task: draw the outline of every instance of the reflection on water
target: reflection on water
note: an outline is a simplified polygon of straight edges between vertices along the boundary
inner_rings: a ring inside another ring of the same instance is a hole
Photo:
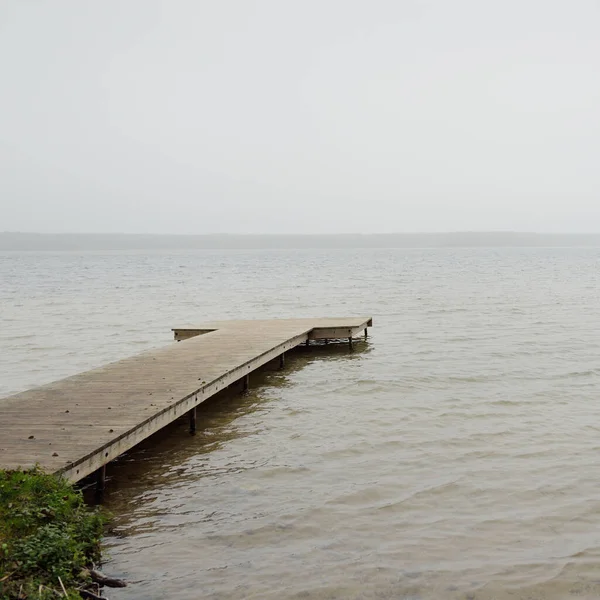
[[[2,394],[46,381],[169,341],[170,325],[215,319],[374,314],[370,343],[351,355],[346,346],[297,352],[282,371],[271,370],[254,380],[250,395],[222,397],[202,407],[197,436],[190,437],[183,419],[110,466],[106,502],[114,514],[113,532],[107,537],[108,572],[133,582],[127,589],[110,591],[110,599],[361,598],[557,600],[600,597],[600,484],[597,474],[600,451],[600,344],[596,331],[600,322],[600,249],[458,249],[450,250],[378,250],[75,254],[0,254],[0,274]]]
[[[111,532],[120,536],[143,532],[155,510],[156,495],[148,494],[149,489],[167,486],[183,486],[203,478],[236,473],[259,466],[242,460],[224,463],[216,462],[214,456],[226,444],[244,436],[256,435],[256,431],[246,428],[241,418],[253,416],[255,420],[267,413],[277,391],[291,385],[289,379],[295,372],[318,360],[357,360],[370,350],[365,342],[355,342],[354,351],[349,355],[347,343],[314,344],[307,348],[303,346],[287,353],[285,370],[278,369],[278,358],[251,375],[251,387],[248,393],[240,393],[241,384],[234,384],[197,408],[197,432],[190,436],[187,417],[183,417],[143,442],[107,467],[107,488],[101,501],[115,516],[111,524]],[[89,500],[93,502],[93,482],[89,488]],[[145,512],[143,524],[138,522],[140,512]],[[132,502],[136,512],[130,512]]]
[[[251,388],[247,394],[240,393],[240,383],[235,384],[197,407],[197,432],[190,436],[187,417],[183,417],[143,442],[107,467],[107,488],[101,500],[117,517],[113,520],[111,529],[117,536],[135,533],[127,529],[127,523],[142,510],[146,510],[147,500],[156,498],[147,494],[149,488],[176,485],[185,485],[187,481],[239,472],[261,465],[245,464],[243,460],[222,464],[214,461],[214,455],[226,444],[244,436],[256,435],[256,431],[244,427],[241,417],[253,416],[258,419],[269,411],[269,404],[275,401],[273,395],[290,385],[290,375],[316,361],[325,359],[331,361],[356,361],[369,352],[368,343],[360,341],[354,343],[354,350],[350,355],[346,343],[313,344],[308,348],[301,346],[288,353],[285,369],[280,371],[278,358],[251,375]],[[94,502],[93,483],[90,477],[89,501]],[[135,513],[130,513],[128,504],[135,503]]]

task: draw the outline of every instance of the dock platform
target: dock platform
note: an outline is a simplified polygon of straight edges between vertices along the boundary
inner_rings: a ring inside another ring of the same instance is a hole
[[[366,332],[373,322],[370,317],[223,321],[173,328],[176,343],[33,389],[0,400],[0,469],[28,468],[37,465],[47,472],[61,475],[74,483],[95,472],[103,482],[105,465],[153,434],[184,415],[189,414],[191,430],[195,428],[195,410],[198,405],[238,380],[247,388],[251,373],[272,360],[279,359],[282,367],[286,352],[301,344],[320,339],[347,339],[352,348],[352,339]]]

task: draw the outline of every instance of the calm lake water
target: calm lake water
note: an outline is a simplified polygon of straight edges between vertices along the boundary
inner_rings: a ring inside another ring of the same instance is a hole
[[[267,371],[255,380],[250,396],[222,398],[199,412],[199,433],[191,438],[180,422],[110,467],[106,505],[114,513],[113,531],[106,540],[107,572],[131,582],[127,589],[110,591],[111,600],[268,598],[273,599],[528,599],[599,598],[600,589],[600,249],[535,249],[130,252],[126,253],[0,253],[0,397],[172,341],[170,326],[208,319],[364,315],[375,317],[370,340],[351,354],[343,347],[302,351],[291,357],[285,371]]]

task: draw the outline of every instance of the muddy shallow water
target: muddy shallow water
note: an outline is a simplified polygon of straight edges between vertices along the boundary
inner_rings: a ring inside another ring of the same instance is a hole
[[[106,505],[114,514],[113,529],[106,542],[107,570],[132,582],[127,589],[110,591],[110,599],[186,598],[512,598],[595,598],[600,596],[600,345],[596,336],[600,319],[600,249],[481,249],[453,250],[219,251],[131,253],[2,253],[0,257],[2,319],[1,396],[171,341],[169,327],[198,319],[372,314],[376,321],[369,340],[350,355],[345,346],[302,350],[291,356],[285,370],[268,369],[255,379],[249,396],[228,395],[209,403],[199,411],[199,432],[189,437],[185,422],[177,423],[109,467]]]

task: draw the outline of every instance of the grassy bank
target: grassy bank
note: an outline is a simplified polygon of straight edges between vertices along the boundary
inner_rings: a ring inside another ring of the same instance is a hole
[[[96,510],[91,509],[84,503],[81,493],[73,488],[68,482],[36,470],[24,471],[0,471],[0,600],[57,598],[57,592],[64,598],[81,599],[78,589],[89,583],[82,574],[83,569],[100,560],[100,544],[104,522],[103,516]]]

